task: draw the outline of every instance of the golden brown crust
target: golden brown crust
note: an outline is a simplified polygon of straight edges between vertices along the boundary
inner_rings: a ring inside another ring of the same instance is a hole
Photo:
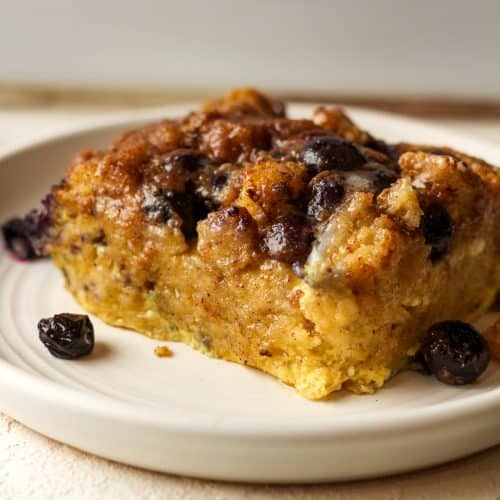
[[[341,136],[350,141],[363,145],[367,145],[373,141],[373,137],[367,132],[356,126],[340,107],[332,107],[328,108],[324,107],[319,107],[314,113],[313,120],[315,124],[337,135]]]
[[[259,248],[258,241],[258,230],[256,222],[245,208],[233,206],[210,213],[206,219],[198,223],[198,241],[197,250],[202,259],[213,264],[224,271],[234,272],[250,265],[258,259]]]

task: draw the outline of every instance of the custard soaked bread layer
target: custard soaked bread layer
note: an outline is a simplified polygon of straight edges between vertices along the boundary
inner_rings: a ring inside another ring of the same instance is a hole
[[[136,330],[157,339],[182,341],[207,354],[260,369],[295,387],[301,395],[316,400],[342,388],[358,393],[371,393],[411,361],[430,323],[445,319],[473,320],[488,308],[500,286],[500,179],[498,171],[482,161],[445,148],[385,143],[357,127],[340,108],[318,108],[311,119],[288,120],[283,105],[253,90],[241,89],[180,119],[167,120],[123,134],[106,150],[84,152],[77,157],[45,202],[51,223],[44,247],[64,274],[67,287],[84,307],[111,324]]]

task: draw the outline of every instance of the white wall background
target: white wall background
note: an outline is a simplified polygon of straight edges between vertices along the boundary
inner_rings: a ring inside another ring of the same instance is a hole
[[[438,95],[500,98],[500,0],[250,0],[110,0],[0,0],[0,82],[13,83],[83,84],[88,86],[225,88],[236,84],[257,85],[276,90],[387,94]]]

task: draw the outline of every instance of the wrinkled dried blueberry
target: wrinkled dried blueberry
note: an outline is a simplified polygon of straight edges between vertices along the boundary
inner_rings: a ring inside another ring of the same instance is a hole
[[[324,170],[351,170],[361,167],[366,161],[366,159],[355,145],[337,136],[325,136],[312,139],[306,143],[300,155],[300,159],[309,169],[311,173],[318,173]]]
[[[50,203],[50,196],[42,200],[42,207],[38,210],[32,210],[23,218],[13,218],[9,220],[0,227],[7,250],[14,256],[21,260],[32,260],[37,258],[46,256],[44,245],[50,225],[49,207]]]
[[[483,338],[471,325],[458,321],[444,321],[432,325],[428,331],[428,336],[422,347],[422,353],[426,366],[441,382],[452,385],[462,385],[474,382],[486,369],[490,359],[490,355],[487,343]]]
[[[41,319],[38,324],[39,338],[53,356],[63,359],[75,359],[90,354],[94,346],[94,330],[91,322],[87,315],[64,313],[47,318]]]
[[[437,261],[441,257],[450,249],[452,243],[453,231],[453,221],[443,206],[438,203],[434,203],[424,208],[421,224],[421,230],[426,243],[432,247],[430,257],[433,262]]]
[[[306,218],[300,215],[294,214],[279,216],[276,220],[269,228],[264,236],[263,243],[264,249],[271,258],[291,264],[304,261],[309,253],[313,237],[312,230]]]
[[[338,176],[331,174],[320,178],[316,181],[312,179],[312,190],[311,197],[307,206],[307,215],[312,218],[318,221],[324,221],[331,214],[333,210],[340,202],[344,195],[344,188]]]

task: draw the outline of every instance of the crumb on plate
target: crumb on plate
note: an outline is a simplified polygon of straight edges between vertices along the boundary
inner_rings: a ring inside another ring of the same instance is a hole
[[[162,358],[163,357],[171,357],[173,353],[169,347],[165,345],[158,345],[154,350],[154,354],[158,357]]]

